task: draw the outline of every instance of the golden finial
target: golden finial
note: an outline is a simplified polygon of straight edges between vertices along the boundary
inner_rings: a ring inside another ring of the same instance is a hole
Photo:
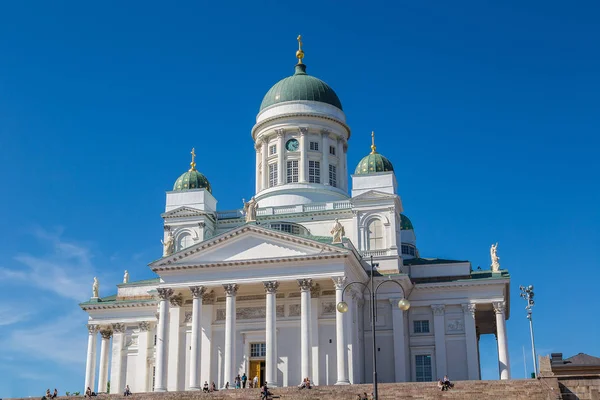
[[[304,57],[304,53],[302,49],[302,36],[300,35],[298,35],[297,39],[299,47],[298,51],[296,52],[296,56],[298,60],[298,64],[302,64],[302,61]]]
[[[191,160],[190,167],[191,165],[190,171],[194,171],[196,170],[195,165],[196,167],[195,158],[196,154],[195,152],[195,148],[193,148],[191,152],[192,158],[192,162]]]
[[[376,149],[374,136],[375,136],[374,132],[373,130],[371,135],[372,137],[371,154],[375,154],[376,153]]]

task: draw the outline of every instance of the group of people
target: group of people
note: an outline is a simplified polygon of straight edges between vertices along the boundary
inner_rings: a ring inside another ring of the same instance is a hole
[[[310,380],[307,376],[306,378],[303,379],[303,381],[298,387],[299,391],[301,389],[310,389],[312,388]]]
[[[56,388],[55,388],[53,393],[50,392],[50,389],[47,389],[45,396],[42,397],[42,400],[51,399],[53,399],[57,397],[58,396],[58,392]]]
[[[207,381],[205,381],[203,387],[203,392],[207,393],[216,391],[218,390],[214,381],[212,383],[209,388],[209,385]]]
[[[357,400],[370,400],[374,398],[372,393],[370,398],[365,391],[362,395],[360,394],[357,395]]]
[[[235,388],[237,389],[241,388],[245,388],[246,386],[247,381],[247,377],[245,373],[241,376],[238,374],[234,379]]]
[[[446,391],[454,387],[454,384],[450,382],[448,377],[446,374],[443,379],[439,380],[438,381],[438,389],[439,387],[441,391]]]

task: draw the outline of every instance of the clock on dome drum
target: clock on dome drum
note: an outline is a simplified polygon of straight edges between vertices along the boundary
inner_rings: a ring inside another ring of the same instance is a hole
[[[291,139],[287,141],[285,146],[287,150],[291,152],[296,151],[297,151],[299,147],[299,143],[298,140],[294,139]]]

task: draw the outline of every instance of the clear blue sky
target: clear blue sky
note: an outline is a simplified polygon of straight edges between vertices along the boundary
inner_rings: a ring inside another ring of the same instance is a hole
[[[146,264],[160,256],[161,218],[166,191],[188,166],[190,148],[196,147],[199,168],[209,178],[220,209],[235,208],[254,191],[254,152],[250,131],[263,95],[275,82],[293,72],[296,35],[303,34],[308,72],[328,82],[340,96],[353,133],[349,143],[348,163],[352,166],[369,151],[371,129],[376,131],[378,149],[394,163],[405,211],[414,223],[422,256],[472,260],[473,267],[489,265],[489,244],[498,241],[502,266],[512,272],[511,313],[508,328],[513,377],[523,377],[523,345],[527,353],[527,370],[531,371],[529,333],[522,300],[518,296],[519,284],[536,284],[535,319],[539,352],[559,351],[569,356],[582,351],[600,357],[597,286],[600,213],[599,168],[600,94],[600,9],[597,2],[521,1],[476,1],[262,2],[41,2],[5,1],[0,4],[0,140],[3,215],[0,230],[0,397],[42,395],[46,388],[75,392],[83,387],[87,333],[85,313],[76,305],[89,297],[93,275],[100,277],[102,295],[110,295],[126,268],[134,280],[152,276]],[[482,370],[485,378],[497,377],[495,339],[489,335],[482,339]]]

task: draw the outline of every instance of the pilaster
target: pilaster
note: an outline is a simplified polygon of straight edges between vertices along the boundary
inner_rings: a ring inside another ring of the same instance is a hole
[[[436,366],[436,378],[442,379],[447,373],[446,346],[445,337],[445,305],[431,305],[434,316],[434,332],[435,344]]]
[[[477,338],[475,317],[476,311],[476,304],[467,303],[462,305],[464,316],[466,349],[467,355],[468,379],[471,380],[476,380],[480,379],[479,372],[478,342]]]

